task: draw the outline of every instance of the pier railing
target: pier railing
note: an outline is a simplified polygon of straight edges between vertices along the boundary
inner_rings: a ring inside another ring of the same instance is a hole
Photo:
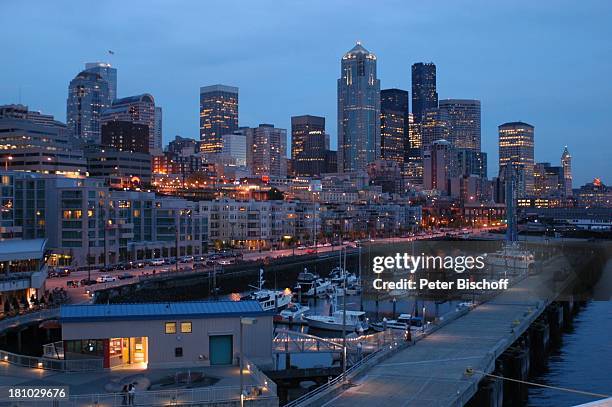
[[[0,332],[12,328],[29,323],[51,319],[59,317],[59,306],[54,308],[42,309],[43,310],[29,312],[19,315],[10,317],[0,320]]]
[[[103,359],[77,359],[73,360],[55,359],[22,355],[0,350],[0,363],[5,363],[23,367],[45,370],[61,371],[66,372],[78,372],[102,370],[103,368]]]

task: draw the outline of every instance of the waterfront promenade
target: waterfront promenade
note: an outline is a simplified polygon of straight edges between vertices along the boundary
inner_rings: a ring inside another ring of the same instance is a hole
[[[462,406],[476,393],[482,374],[477,372],[493,372],[495,361],[515,340],[519,338],[550,302],[554,300],[560,283],[553,280],[554,272],[565,266],[561,263],[539,274],[528,276],[510,289],[477,307],[467,314],[429,335],[414,346],[403,349],[372,368],[336,397],[311,401],[302,405],[323,405],[338,407],[368,407],[374,405],[412,406]],[[475,373],[469,374],[467,368],[472,369]]]

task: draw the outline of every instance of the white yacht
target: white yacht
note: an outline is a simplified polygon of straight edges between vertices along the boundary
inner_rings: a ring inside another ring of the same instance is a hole
[[[349,272],[345,269],[340,267],[335,267],[330,273],[329,278],[332,284],[339,286],[344,286],[344,280],[346,279],[347,286],[354,284],[358,282],[358,277],[353,273]]]
[[[277,290],[264,289],[263,270],[260,270],[259,286],[255,287],[251,286],[257,290],[240,299],[245,300],[255,300],[259,302],[264,311],[277,310],[283,309],[290,304],[293,296],[291,290],[287,289],[283,291]]]
[[[406,331],[410,325],[411,329],[416,329],[420,326],[422,326],[422,319],[419,317],[413,317],[409,314],[400,314],[398,318],[394,320],[393,319],[389,320],[383,317],[383,321],[376,322],[371,324],[371,328],[375,330],[380,332],[386,329]]]
[[[301,290],[301,295],[307,297],[312,297],[320,295],[326,293],[332,289],[332,285],[330,280],[321,278],[316,274],[310,272],[305,268],[304,271],[299,274],[295,288],[296,291]]]
[[[298,303],[293,302],[288,305],[286,309],[282,310],[279,315],[282,321],[292,321],[304,319],[305,314],[311,309],[307,306],[305,306]]]
[[[345,324],[343,324],[344,317],[342,309],[334,312],[331,316],[313,315],[303,317],[308,323],[309,327],[323,330],[342,331],[343,329],[349,332],[356,331],[364,331],[368,329],[368,324],[364,311],[355,311],[347,310]]]

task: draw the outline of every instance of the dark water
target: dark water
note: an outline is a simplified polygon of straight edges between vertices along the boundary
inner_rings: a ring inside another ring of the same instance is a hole
[[[590,301],[575,317],[572,330],[563,335],[561,347],[550,354],[547,371],[538,377],[532,378],[534,382],[596,393],[612,395],[612,301]],[[529,394],[528,406],[547,407],[556,407],[571,406],[591,402],[597,399],[588,396],[551,389],[530,387]]]

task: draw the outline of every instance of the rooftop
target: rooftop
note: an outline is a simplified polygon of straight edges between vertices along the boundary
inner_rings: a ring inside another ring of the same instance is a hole
[[[121,320],[147,320],[166,319],[170,317],[179,318],[187,317],[214,318],[232,316],[236,317],[261,315],[266,314],[257,301],[194,301],[188,302],[146,303],[106,304],[96,304],[68,305],[60,307],[60,322],[83,322]]]
[[[44,252],[47,240],[45,239],[31,239],[29,240],[14,239],[10,240],[0,241],[0,261],[26,260],[35,259],[42,259],[44,255]]]

